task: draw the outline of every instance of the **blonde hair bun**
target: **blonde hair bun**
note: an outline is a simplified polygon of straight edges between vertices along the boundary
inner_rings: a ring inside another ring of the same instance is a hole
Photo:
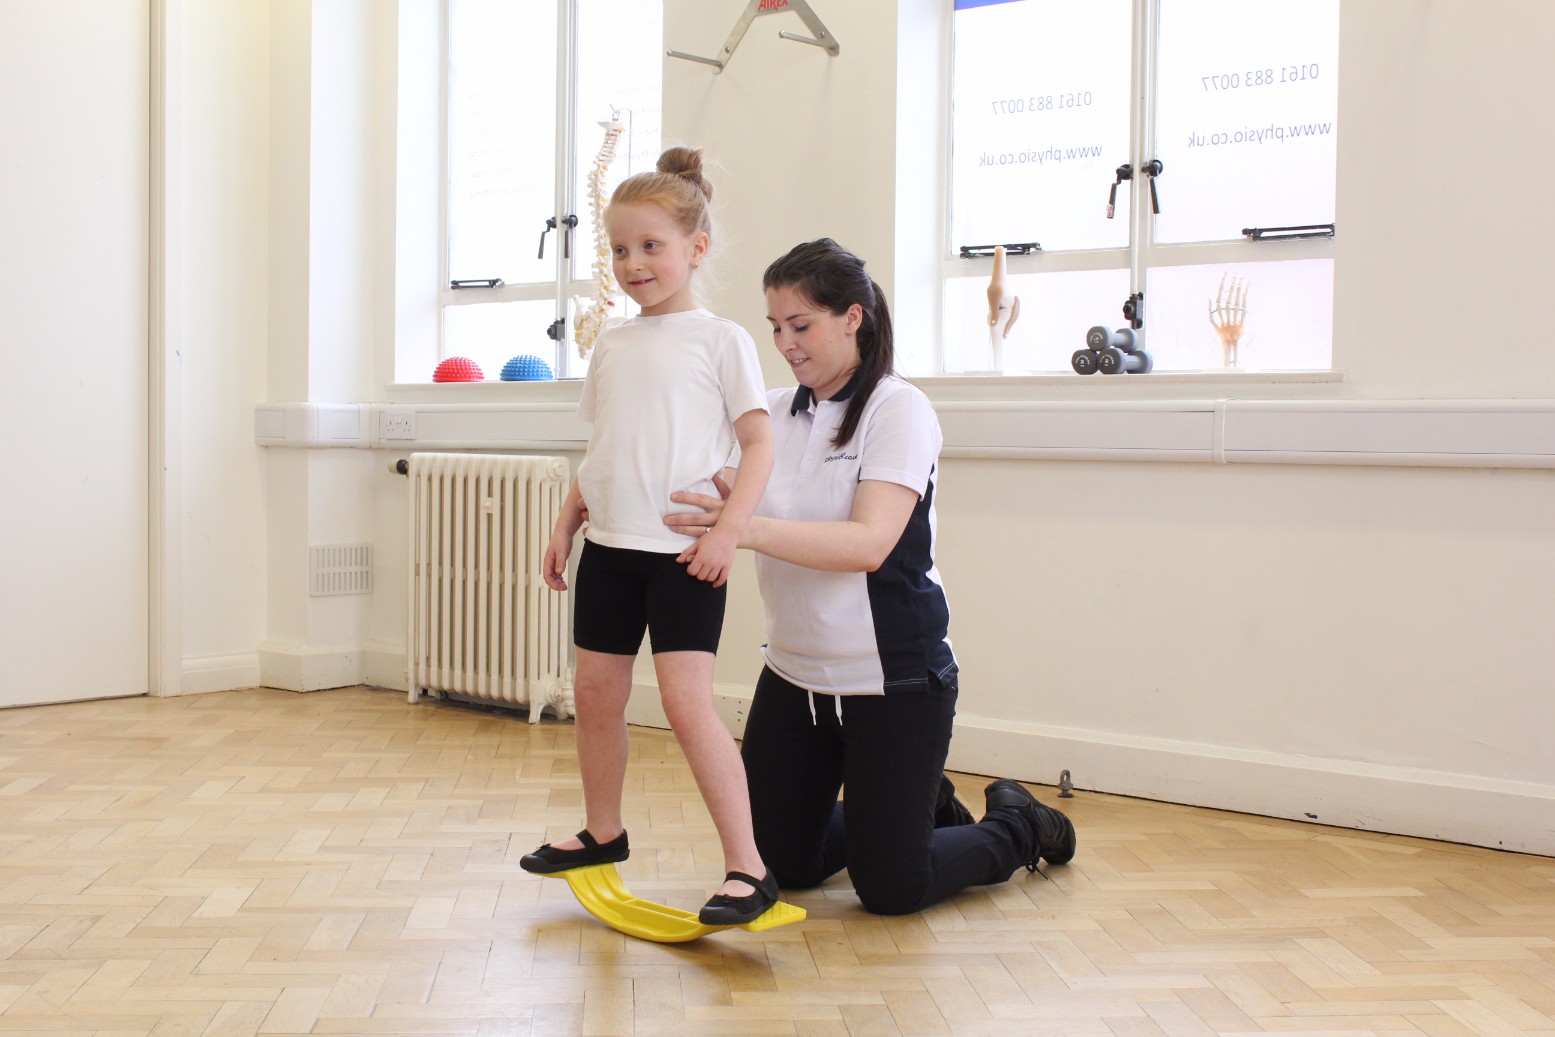
[[[661,206],[687,235],[704,232],[712,236],[711,200],[712,186],[703,174],[702,149],[678,146],[663,151],[657,161],[655,171],[638,173],[628,177],[619,184],[612,195],[610,205],[649,203]]]
[[[702,149],[683,146],[676,146],[667,149],[661,153],[656,165],[657,170],[662,173],[681,177],[691,182],[711,201],[713,190],[712,185],[703,174]]]

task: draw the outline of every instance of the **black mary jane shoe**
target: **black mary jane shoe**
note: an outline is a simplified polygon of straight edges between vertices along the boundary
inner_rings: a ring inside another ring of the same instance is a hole
[[[726,874],[725,881],[736,880],[745,882],[754,887],[754,893],[738,897],[720,893],[713,896],[699,912],[699,921],[706,925],[742,925],[754,921],[777,903],[780,895],[778,885],[769,868],[762,880],[745,873],[733,871]]]
[[[576,834],[583,846],[577,849],[561,849],[547,843],[520,858],[520,867],[525,871],[538,874],[550,874],[587,866],[625,861],[629,857],[628,834],[623,830],[619,836],[609,842],[601,844],[586,829]]]

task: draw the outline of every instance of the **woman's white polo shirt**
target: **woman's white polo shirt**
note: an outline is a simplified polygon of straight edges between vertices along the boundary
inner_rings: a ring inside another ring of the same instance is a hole
[[[941,676],[955,664],[948,640],[948,607],[934,560],[935,533],[934,490],[942,436],[933,407],[919,389],[892,375],[875,385],[853,438],[840,449],[831,443],[856,385],[852,381],[832,399],[817,402],[805,386],[768,393],[768,406],[773,422],[775,465],[757,514],[788,520],[839,521],[849,519],[860,480],[877,480],[905,486],[920,496],[902,537],[880,568],[873,573],[836,573],[809,569],[757,554],[756,565],[766,616],[765,662],[778,676],[815,693],[844,695],[923,691],[931,673]]]

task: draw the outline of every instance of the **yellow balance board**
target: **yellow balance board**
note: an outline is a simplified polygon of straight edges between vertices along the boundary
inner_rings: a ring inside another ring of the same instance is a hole
[[[564,878],[582,906],[603,923],[627,935],[654,942],[667,943],[687,942],[724,929],[736,928],[758,932],[801,921],[807,916],[805,910],[780,901],[752,922],[734,926],[702,924],[697,915],[635,897],[626,888],[612,862],[566,870],[549,876]]]

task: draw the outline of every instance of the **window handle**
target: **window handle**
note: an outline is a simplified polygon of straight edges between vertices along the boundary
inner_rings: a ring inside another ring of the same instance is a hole
[[[1008,255],[1025,255],[1043,251],[1039,242],[1024,242],[1001,245],[965,245],[959,246],[959,254],[961,258],[989,257],[994,255],[997,248],[1004,248]]]
[[[563,258],[571,259],[570,250],[571,230],[576,227],[579,221],[575,214],[569,214],[559,221],[554,217],[548,217],[545,222],[545,227],[540,237],[539,248],[537,254],[537,259],[543,259],[546,234],[562,225],[566,228],[563,232]]]
[[[1241,233],[1251,241],[1272,240],[1281,240],[1324,237],[1331,238],[1336,237],[1336,223],[1301,225],[1261,228],[1244,228]]]
[[[1115,180],[1111,187],[1105,216],[1109,219],[1114,218],[1117,189],[1119,185],[1125,181],[1131,181],[1133,177],[1133,168],[1131,164],[1124,164],[1117,167]]]
[[[570,247],[572,235],[572,230],[577,227],[579,220],[577,214],[569,214],[561,221],[565,228],[563,232],[563,259],[571,259]]]
[[[1153,159],[1142,167],[1142,174],[1148,177],[1152,208],[1154,214],[1159,215],[1161,211],[1157,193],[1156,180],[1165,167],[1159,159]]]

